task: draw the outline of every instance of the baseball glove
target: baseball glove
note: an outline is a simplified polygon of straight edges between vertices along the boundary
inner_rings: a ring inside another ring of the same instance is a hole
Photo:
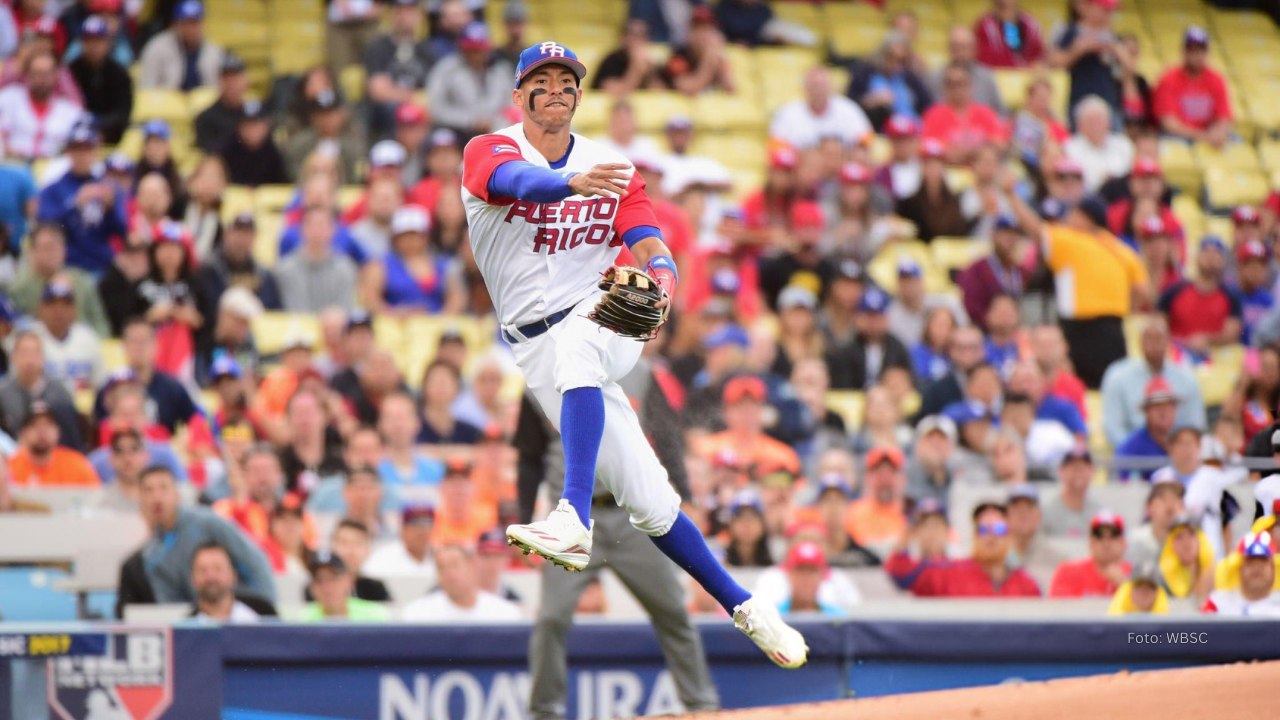
[[[655,279],[643,271],[630,266],[613,266],[603,273],[598,287],[606,293],[588,315],[592,321],[622,336],[647,341],[655,338],[659,328],[668,320],[669,304],[660,308],[656,305],[667,297],[667,293]]]

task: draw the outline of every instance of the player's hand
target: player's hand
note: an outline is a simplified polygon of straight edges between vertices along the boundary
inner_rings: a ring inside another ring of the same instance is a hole
[[[577,194],[584,197],[603,196],[612,196],[625,197],[627,193],[627,187],[630,182],[630,176],[622,172],[631,166],[626,163],[606,163],[593,166],[589,171],[572,176],[568,182],[569,187]]]

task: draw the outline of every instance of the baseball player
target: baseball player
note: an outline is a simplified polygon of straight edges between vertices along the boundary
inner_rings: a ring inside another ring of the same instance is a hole
[[[694,523],[681,512],[679,496],[672,488],[617,380],[627,374],[641,354],[642,340],[652,338],[666,318],[668,300],[678,280],[677,269],[663,240],[641,177],[620,153],[571,132],[570,123],[582,97],[581,82],[587,70],[570,49],[551,41],[525,48],[517,65],[512,102],[523,111],[522,123],[472,139],[465,147],[462,192],[474,255],[493,301],[504,335],[535,399],[561,432],[565,461],[563,497],[546,520],[507,528],[508,542],[575,572],[588,566],[592,545],[590,510],[596,474],[642,532],[708,591],[773,662],[788,669],[803,666],[809,650],[802,636],[784,622],[775,607],[750,595],[717,562]],[[646,271],[613,267],[620,246],[626,245]]]

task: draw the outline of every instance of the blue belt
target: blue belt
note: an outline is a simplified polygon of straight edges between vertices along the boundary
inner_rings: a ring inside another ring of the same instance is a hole
[[[571,314],[576,305],[563,309],[534,322],[516,328],[516,330],[523,338],[517,338],[503,328],[502,335],[508,343],[513,344],[532,339],[544,333]]]

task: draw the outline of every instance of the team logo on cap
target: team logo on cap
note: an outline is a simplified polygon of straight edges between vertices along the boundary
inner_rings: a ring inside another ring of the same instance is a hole
[[[566,47],[553,41],[548,41],[540,44],[539,49],[541,55],[552,57],[566,57]]]

